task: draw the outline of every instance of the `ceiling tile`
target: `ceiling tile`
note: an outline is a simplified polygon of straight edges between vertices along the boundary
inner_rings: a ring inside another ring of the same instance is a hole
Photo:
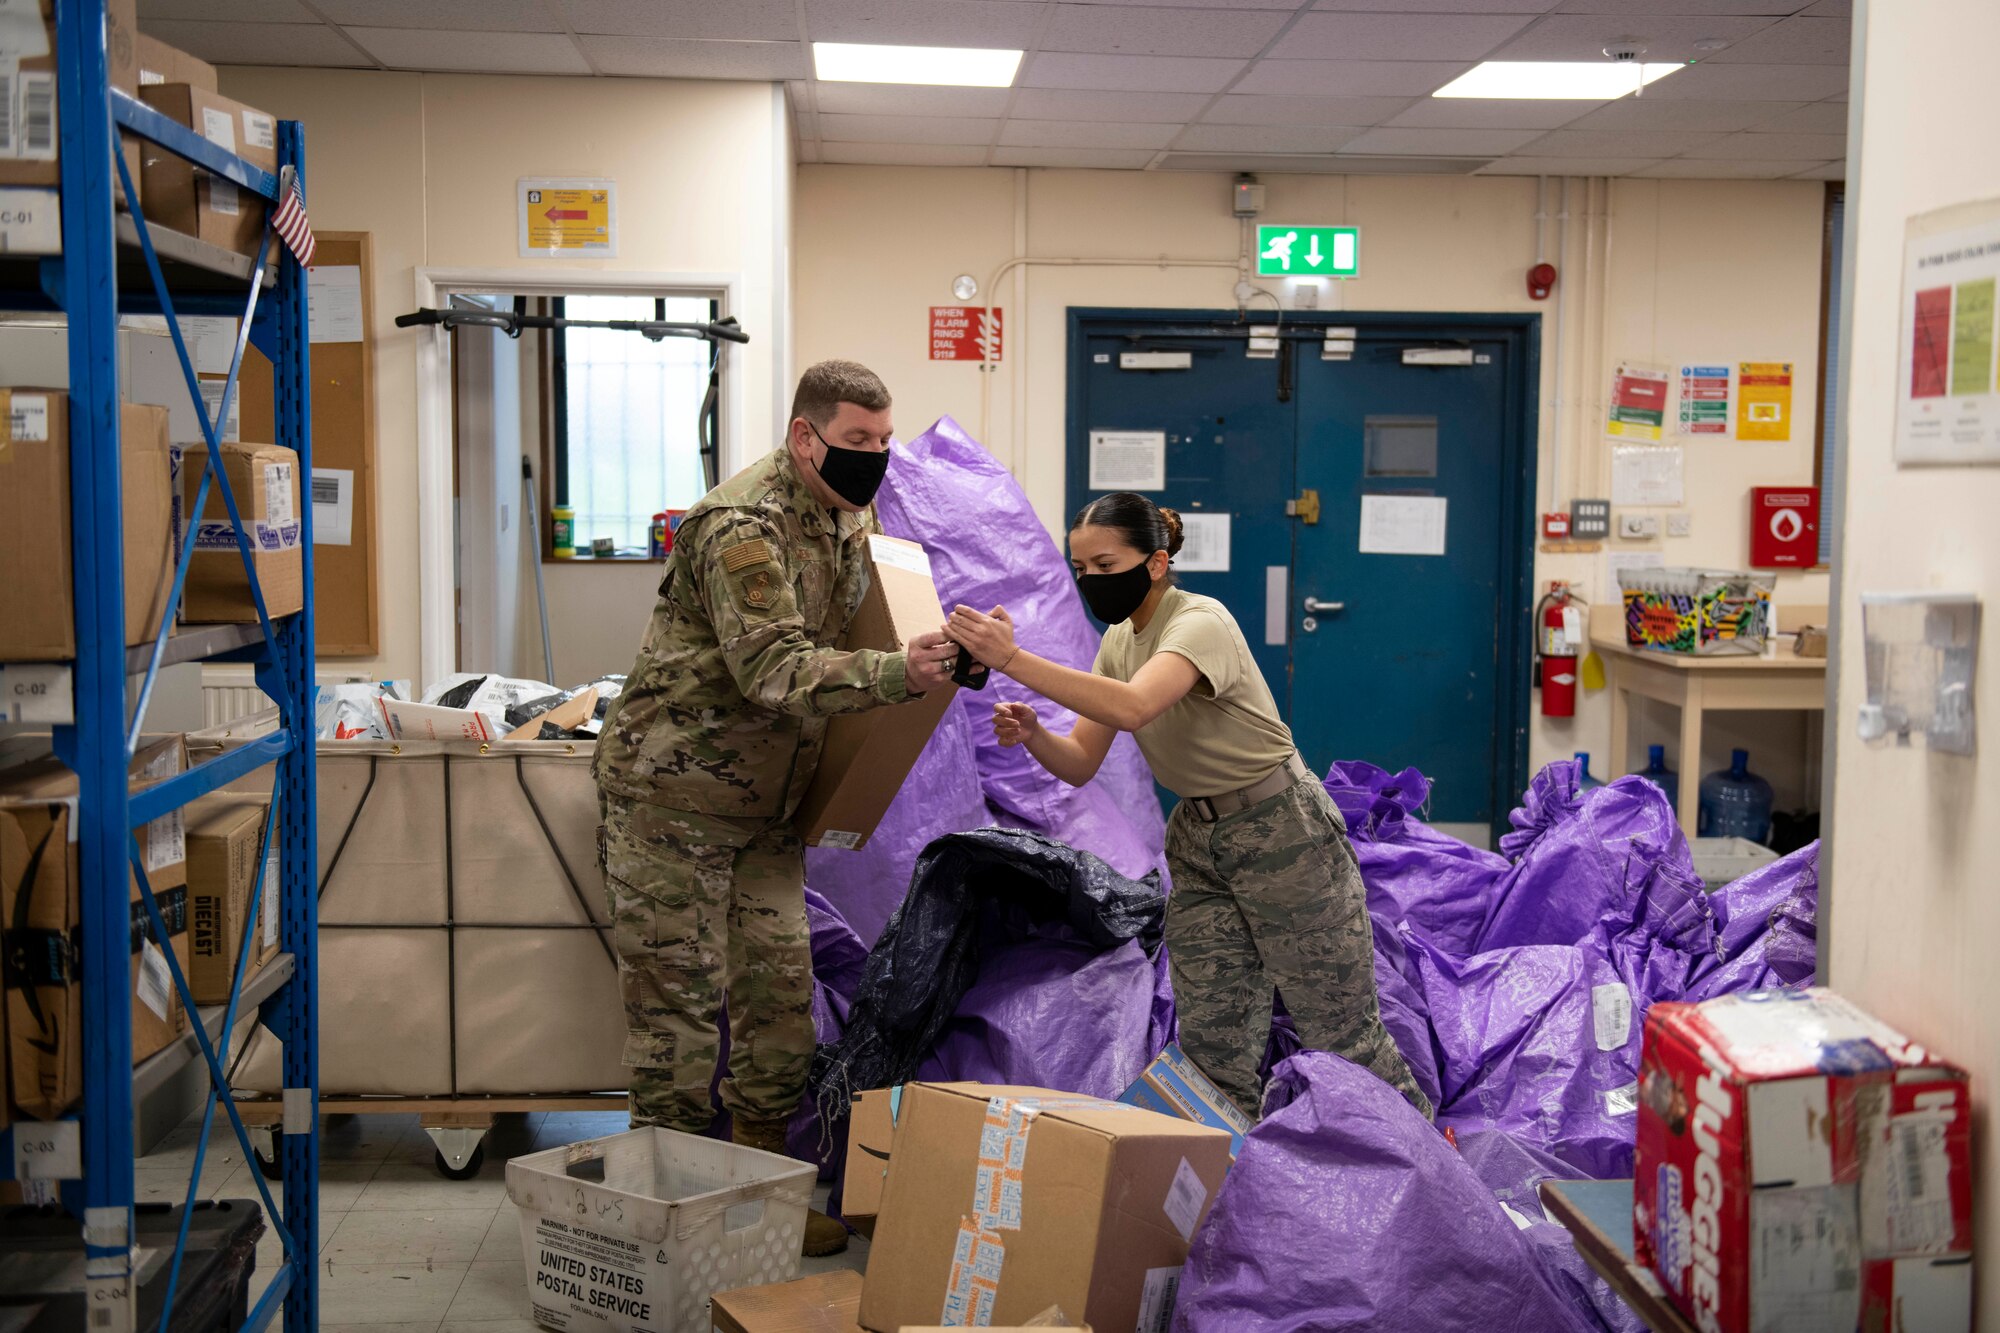
[[[1633,131],[1675,131],[1733,132],[1774,117],[1798,110],[1811,104],[1800,102],[1735,101],[1700,101],[1649,96],[1642,98],[1627,97],[1606,105],[1571,124],[1568,128],[1580,130]]]
[[[1805,171],[1794,173],[1792,179],[1825,180],[1846,180],[1847,164],[1845,159],[1819,164]]]
[[[1175,56],[1253,56],[1261,52],[1288,19],[1281,11],[1220,11],[1159,7],[1131,7],[1065,3],[1056,5],[1053,19],[1040,35],[1039,50],[1047,51]]]
[[[1288,154],[1215,153],[1171,153],[1160,160],[1157,169],[1214,172],[1253,171],[1300,174],[1385,175],[1466,175],[1486,164],[1486,158],[1418,158]]]
[[[1000,144],[1011,147],[1042,148],[1136,149],[1161,150],[1173,141],[1180,128],[1172,124],[1041,120],[1009,120],[1001,130]]]
[[[1749,63],[1839,66],[1844,72],[1849,63],[1851,20],[1844,18],[1793,17],[1767,28],[1752,38],[1711,56],[1710,60],[1726,64]]]
[[[1604,62],[1603,48],[1614,39],[1630,35],[1644,36],[1647,49],[1644,59],[1649,63],[1678,62],[1699,56],[1693,44],[1706,38],[1738,43],[1775,24],[1772,17],[1697,17],[1554,14],[1536,22],[1533,27],[1493,53],[1493,59],[1512,61],[1577,61]]]
[[[1034,54],[1018,81],[1022,87],[1065,88],[1116,91],[1218,92],[1244,68],[1242,60],[1187,57],[1158,57],[1056,53]]]
[[[997,119],[986,119],[942,116],[912,117],[908,116],[823,114],[818,117],[820,138],[829,141],[989,146],[1000,123]]]
[[[1558,12],[1569,14],[1615,15],[1650,19],[1654,16],[1783,16],[1805,8],[1813,0],[1567,0],[1558,7]]]
[[[1844,19],[1852,19],[1852,0],[1819,0],[1821,1],[1799,12],[1804,17],[1828,17]]]
[[[1231,93],[1286,94],[1351,97],[1356,96],[1427,96],[1470,69],[1471,62],[1264,59],[1256,62]]]
[[[1130,122],[1184,123],[1199,115],[1211,98],[1204,93],[1161,93],[1109,92],[1072,89],[1021,88],[1016,93],[1007,114],[1018,119],[1097,119]]]
[[[1203,125],[1189,126],[1174,142],[1175,151],[1261,152],[1274,153],[1333,153],[1364,131],[1362,127],[1333,127],[1266,125]]]
[[[1029,49],[1042,22],[1045,5],[999,0],[808,0],[804,7],[811,41]]]
[[[1634,175],[1651,177],[1685,179],[1780,179],[1817,164],[1801,160],[1743,160],[1723,161],[1680,158],[1659,163]]]
[[[339,35],[337,30],[325,24],[259,23],[149,20],[142,26],[145,33],[215,64],[365,68],[373,67],[369,57]]]
[[[1480,175],[1621,176],[1651,165],[1655,159],[1622,157],[1584,158],[1531,157],[1526,155],[1504,157],[1481,169]]]
[[[344,30],[378,60],[391,68],[485,73],[588,74],[591,68],[568,35],[404,29],[400,28],[354,27]]]
[[[1371,125],[1382,123],[1412,104],[1410,97],[1328,97],[1230,94],[1219,99],[1202,117],[1203,122],[1222,125],[1312,126],[1317,125]]]
[[[322,20],[298,0],[137,0],[137,15],[145,32],[152,34],[154,19],[254,23],[314,23]]]
[[[1535,20],[1530,15],[1473,15],[1377,13],[1312,13],[1301,18],[1272,49],[1273,58],[1295,59],[1424,61],[1429,60],[1480,60]]]
[[[795,147],[795,163],[800,164],[810,164],[817,163],[823,160],[815,146],[808,140],[802,139]]]
[[[1385,123],[1393,127],[1527,129],[1549,130],[1564,126],[1590,113],[1602,104],[1576,100],[1433,98],[1422,99]]]
[[[808,63],[798,42],[739,42],[603,36],[583,36],[577,40],[600,71],[608,75],[715,79],[781,80],[806,77]]]
[[[983,147],[882,143],[874,144],[825,142],[820,147],[820,160],[827,163],[926,166],[984,166],[988,150]]]
[[[1523,151],[1535,156],[1552,157],[1632,157],[1663,158],[1674,157],[1723,137],[1696,131],[1668,132],[1579,130],[1557,130],[1531,142]]]
[[[420,6],[405,0],[318,0],[318,8],[326,19],[336,24],[390,27],[552,33],[564,31],[562,23],[542,0],[425,0]]]
[[[1844,93],[1847,86],[1847,70],[1843,67],[1778,64],[1721,64],[1704,62],[1678,71],[1647,87],[1643,100],[1664,99],[1715,100],[1814,101]]]
[[[1002,147],[993,151],[992,160],[995,166],[1034,166],[1068,168],[1082,168],[1139,169],[1145,167],[1156,154],[1151,150],[1120,150],[1049,147]]]
[[[1795,158],[1807,161],[1826,160],[1846,154],[1845,134],[1772,134],[1745,132],[1720,137],[1686,152],[1687,156],[1704,159],[1769,160]]]
[[[1560,0],[1318,0],[1316,9],[1331,12],[1348,12],[1482,14],[1534,14],[1547,12],[1559,6]]]
[[[1766,118],[1762,118],[1745,127],[1763,133],[1846,134],[1848,126],[1848,107],[1843,103],[1820,102],[1805,105],[1788,111],[1778,111]]]
[[[1400,129],[1374,128],[1347,143],[1343,151],[1350,154],[1464,156],[1496,156],[1524,146],[1540,137],[1537,131],[1462,129]]]
[[[799,40],[798,12],[793,0],[730,0],[725,5],[706,0],[561,0],[569,24],[577,33],[710,40]],[[397,0],[373,0],[377,3],[397,3]]]
[[[1299,0],[1072,0],[1070,2],[1115,8],[1152,7],[1219,9],[1235,11],[1269,10],[1291,12],[1299,8]]]
[[[816,82],[799,86],[809,87],[816,106],[823,112],[859,115],[917,116],[972,116],[997,117],[1007,112],[1009,90],[872,84]]]

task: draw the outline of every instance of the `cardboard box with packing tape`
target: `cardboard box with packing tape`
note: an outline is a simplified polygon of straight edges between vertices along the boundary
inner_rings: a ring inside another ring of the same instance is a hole
[[[949,684],[903,704],[833,717],[828,724],[819,765],[796,815],[796,827],[807,845],[851,849],[863,848],[888,810],[955,695],[956,687]],[[901,652],[916,635],[936,631],[945,619],[925,551],[918,543],[877,535],[868,539],[870,586],[839,647]]]
[[[278,953],[280,860],[275,838],[267,849],[263,838],[269,803],[253,797],[211,796],[192,804],[187,811],[187,888],[190,964],[187,977],[196,1004],[227,1004],[246,933],[250,948],[243,974],[245,983]]]
[[[907,1326],[1019,1325],[1053,1307],[1094,1327],[1163,1333],[1169,1326],[1190,1239],[1206,1214],[1230,1164],[1228,1133],[1114,1102],[1033,1087],[917,1083],[903,1087],[891,1158],[879,1208],[858,1321],[873,1333],[895,1333]]]
[[[1633,1224],[1636,1259],[1656,1275],[1675,1305],[1699,1327],[1717,1333],[1786,1330],[1894,1329],[1902,1333],[1964,1333],[1972,1327],[1973,1107],[1966,1072],[1911,1042],[1829,990],[1737,994],[1696,1005],[1659,1003],[1646,1014],[1638,1113]]]
[[[268,614],[274,617],[301,611],[303,604],[302,526],[297,455],[291,449],[269,444],[223,443],[223,470],[256,552],[253,561]],[[196,500],[207,455],[206,446],[196,445],[176,449],[177,495],[176,544],[191,537],[195,546],[183,594],[181,619],[190,623],[256,623],[257,609],[219,482],[211,484],[203,516],[190,525],[186,517]]]
[[[82,993],[78,976],[81,887],[76,831],[76,776],[46,751],[46,737],[23,737],[13,743],[8,758],[43,751],[0,771],[0,951],[8,960],[4,981],[9,1092],[16,1110],[32,1118],[60,1116],[81,1095]],[[136,876],[132,881],[132,1044],[135,1063],[161,1050],[185,1029],[185,1014],[174,990],[160,940],[141,901]],[[143,862],[174,952],[184,971],[188,965],[185,823],[177,812],[146,825],[140,835]],[[173,735],[147,740],[131,762],[135,790],[186,770],[185,738]]]
[[[139,190],[146,219],[229,251],[254,256],[263,237],[267,201],[161,147],[147,142],[143,154],[144,183]],[[266,172],[277,173],[276,117],[187,82],[146,85],[139,93],[148,106]]]

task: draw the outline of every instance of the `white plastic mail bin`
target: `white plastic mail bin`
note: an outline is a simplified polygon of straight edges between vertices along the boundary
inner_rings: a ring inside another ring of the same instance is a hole
[[[566,1331],[643,1329],[663,1333],[709,1333],[711,1296],[717,1291],[789,1281],[796,1278],[815,1167],[773,1154],[665,1129],[645,1128],[514,1158],[506,1167],[508,1196],[518,1208],[533,1318],[544,1328]]]

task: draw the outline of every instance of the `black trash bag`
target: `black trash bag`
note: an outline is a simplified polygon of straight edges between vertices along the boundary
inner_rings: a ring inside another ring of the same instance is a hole
[[[506,707],[504,717],[510,729],[518,729],[538,717],[569,701],[574,696],[572,691],[558,691]],[[546,735],[539,739],[550,739]]]
[[[816,1052],[811,1085],[824,1123],[830,1126],[846,1115],[852,1093],[901,1084],[913,1078],[978,976],[980,957],[986,949],[1040,935],[1074,939],[1106,951],[1135,939],[1153,957],[1163,940],[1165,897],[1156,871],[1137,881],[1124,877],[1097,857],[1035,833],[988,828],[942,836],[927,845],[915,864],[910,890],[868,955],[842,1038]]]
[[[485,682],[488,677],[482,675],[470,677],[439,695],[433,702],[438,706],[450,708],[464,709],[468,707],[473,696]]]

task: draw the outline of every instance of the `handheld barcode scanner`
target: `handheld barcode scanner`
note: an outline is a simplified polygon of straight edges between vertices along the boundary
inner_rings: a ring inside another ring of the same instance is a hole
[[[950,678],[959,686],[980,691],[986,687],[991,674],[990,669],[977,661],[967,648],[961,647]]]

